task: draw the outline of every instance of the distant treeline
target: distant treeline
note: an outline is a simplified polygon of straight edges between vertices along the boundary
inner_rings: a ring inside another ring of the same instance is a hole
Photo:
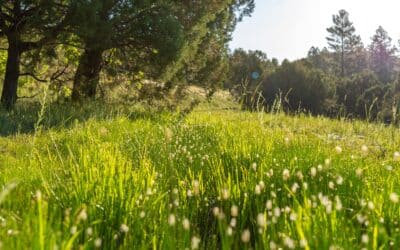
[[[0,0],[0,73],[2,94],[1,99],[2,106],[11,110],[20,95],[19,87],[27,83],[31,96],[40,92],[40,85],[48,85],[54,95],[67,96],[69,100],[81,100],[97,97],[101,83],[109,87],[126,83],[139,89],[143,80],[164,83],[161,91],[167,91],[178,84],[198,83],[211,89],[215,82],[220,82],[221,76],[227,73],[226,63],[228,56],[227,44],[237,22],[245,16],[249,16],[255,7],[254,0],[139,0],[14,0]]]
[[[310,49],[306,58],[292,62],[284,60],[280,65],[276,59],[269,60],[264,52],[256,51],[246,51],[239,49],[230,54],[230,73],[224,86],[232,90],[232,91],[246,109],[265,108],[269,110],[279,107],[288,112],[307,112],[337,117],[359,118],[389,122],[398,122],[400,107],[400,59],[397,54],[398,50],[386,31],[381,26],[377,29],[368,46],[364,45],[349,19],[349,15],[345,10],[341,10],[338,14],[333,16],[333,26],[326,29],[329,35],[327,38],[328,48],[321,49],[314,47]]]

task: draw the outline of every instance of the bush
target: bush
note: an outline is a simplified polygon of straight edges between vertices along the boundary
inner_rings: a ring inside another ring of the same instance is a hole
[[[325,109],[325,102],[330,94],[330,88],[328,78],[322,71],[307,66],[305,62],[301,61],[291,63],[285,62],[273,73],[266,78],[263,83],[263,94],[267,106],[271,107],[279,95],[285,97],[282,103],[285,110],[290,112],[302,110],[308,111],[314,114],[321,114]]]

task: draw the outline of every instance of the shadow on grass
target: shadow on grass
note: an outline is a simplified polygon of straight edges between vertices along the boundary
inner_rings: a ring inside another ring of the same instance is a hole
[[[145,119],[157,121],[163,111],[156,108],[150,108],[138,105],[121,104],[115,103],[107,103],[99,101],[93,101],[81,103],[58,103],[56,102],[47,104],[43,107],[39,102],[26,101],[17,104],[13,111],[8,112],[0,108],[0,136],[5,137],[20,134],[33,134],[38,127],[45,130],[50,129],[57,129],[68,128],[77,123],[81,123],[90,119],[101,120],[107,120],[122,116],[132,120],[141,119]]]

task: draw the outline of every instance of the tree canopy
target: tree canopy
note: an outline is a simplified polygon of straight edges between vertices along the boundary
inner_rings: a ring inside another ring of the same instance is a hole
[[[46,58],[68,58],[68,61],[75,60],[68,69],[54,75],[69,74],[74,76],[66,78],[64,85],[72,88],[72,100],[82,100],[96,97],[102,74],[110,78],[123,75],[126,81],[133,83],[138,79],[144,79],[162,82],[169,87],[179,84],[194,83],[213,89],[215,85],[221,85],[227,73],[228,44],[235,26],[244,17],[250,15],[255,7],[254,0],[225,0],[221,1],[207,0],[203,1],[151,0],[59,0],[55,1],[41,0],[20,0],[10,1],[0,0],[0,38],[4,40],[7,48],[7,55],[2,96],[2,105],[10,110],[18,98],[18,87],[20,83],[20,76],[29,76],[36,80],[42,79],[33,72],[21,72],[21,67],[25,68],[27,62],[44,62]],[[43,53],[44,49],[52,53]]]

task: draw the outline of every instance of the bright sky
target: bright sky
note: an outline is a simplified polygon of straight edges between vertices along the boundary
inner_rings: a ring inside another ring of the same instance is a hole
[[[400,0],[256,0],[256,8],[252,17],[244,19],[242,23],[239,23],[235,31],[233,40],[230,45],[231,49],[240,48],[255,50],[257,49],[266,52],[269,58],[275,57],[281,61],[286,58],[291,60],[305,57],[311,45],[321,47],[327,46],[326,39],[327,33],[326,28],[332,26],[332,15],[337,14],[340,9],[346,9],[350,14],[350,19],[354,24],[357,34],[361,35],[364,45],[368,45],[376,29],[381,25],[389,34],[396,46],[400,37]]]

